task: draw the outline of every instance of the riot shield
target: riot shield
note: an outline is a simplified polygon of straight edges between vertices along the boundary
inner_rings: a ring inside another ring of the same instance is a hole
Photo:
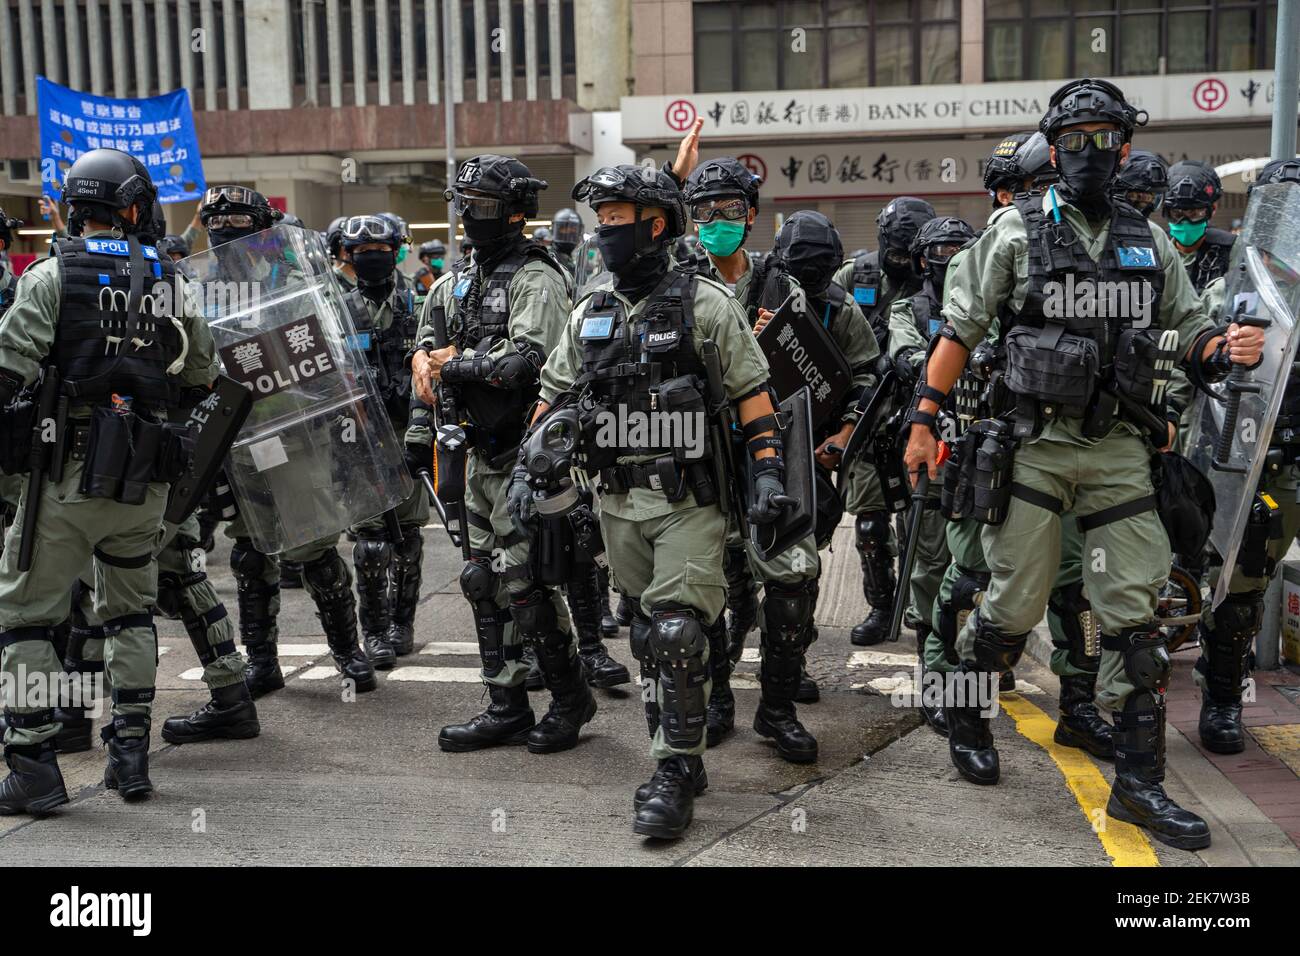
[[[593,236],[583,241],[574,251],[575,290],[574,301],[576,302],[597,288],[612,284],[613,278],[605,263]]]
[[[811,411],[812,401],[807,388],[802,388],[780,403],[779,410],[786,424],[782,434],[786,467],[785,480],[786,495],[799,502],[798,507],[786,508],[776,522],[762,526],[750,524],[751,540],[760,559],[769,561],[812,533],[816,527],[816,480]]]
[[[251,391],[253,407],[232,445],[225,465],[240,513],[257,550],[278,553],[335,534],[356,523],[388,511],[410,495],[414,484],[403,462],[402,449],[363,357],[354,346],[356,331],[323,245],[316,234],[282,224],[184,260],[195,281],[199,307],[209,322],[225,374]]]
[[[851,372],[838,345],[821,323],[813,319],[803,306],[803,291],[797,288],[788,296],[765,327],[758,333],[757,340],[769,362],[771,384],[782,401],[806,386],[810,393],[812,418],[815,426],[828,421],[834,416],[852,381]]]
[[[1258,325],[1264,329],[1265,343],[1261,364],[1251,370],[1237,365],[1212,396],[1198,394],[1195,421],[1189,440],[1188,458],[1208,477],[1214,489],[1217,512],[1209,540],[1228,570],[1233,567],[1245,531],[1272,432],[1297,349],[1296,318],[1300,294],[1300,191],[1288,183],[1257,187],[1251,194],[1242,233],[1235,247],[1226,280],[1223,308],[1216,322]],[[1231,574],[1220,575],[1212,603],[1217,606],[1226,595]]]
[[[174,420],[189,425],[196,434],[193,460],[186,474],[172,484],[164,518],[169,522],[179,525],[197,508],[215,483],[231,446],[236,439],[253,405],[252,393],[245,387],[226,376],[220,374],[208,395],[189,410],[180,410]]]

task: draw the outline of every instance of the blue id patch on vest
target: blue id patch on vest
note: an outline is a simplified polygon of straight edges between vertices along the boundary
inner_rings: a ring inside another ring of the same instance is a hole
[[[1116,251],[1119,267],[1124,268],[1152,268],[1156,266],[1156,261],[1153,247],[1123,246],[1117,246]]]
[[[463,299],[469,289],[470,283],[470,278],[462,278],[456,282],[453,288],[453,296],[458,299]]]
[[[100,273],[99,276],[99,281],[100,285],[110,285],[112,280],[110,276],[106,274]]]
[[[874,287],[854,287],[854,299],[859,305],[874,306],[877,301],[877,289]]]
[[[612,313],[602,315],[589,315],[584,317],[579,336],[583,340],[603,340],[611,337],[613,329],[614,317]]]
[[[347,337],[349,344],[359,351],[368,351],[371,346],[371,334],[368,330]]]
[[[928,321],[929,327],[929,333],[931,337],[935,336],[940,330],[943,324],[941,320],[932,319]]]

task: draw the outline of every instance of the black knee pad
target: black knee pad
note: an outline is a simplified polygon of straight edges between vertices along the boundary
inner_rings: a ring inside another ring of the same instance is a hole
[[[633,614],[632,620],[629,628],[629,638],[631,651],[634,657],[642,666],[643,670],[653,670],[657,664],[651,639],[653,627],[650,617],[638,612]]]
[[[687,608],[672,606],[660,606],[654,610],[652,616],[651,645],[656,659],[662,662],[677,662],[700,656],[707,645],[707,635],[695,613]]]
[[[463,565],[459,578],[460,586],[464,595],[471,604],[477,605],[481,603],[494,604],[498,590],[499,576],[492,569],[491,559],[486,557],[472,557]]]
[[[1213,628],[1208,627],[1203,619],[1198,630],[1203,651],[1195,666],[1203,676],[1212,697],[1219,701],[1235,701],[1240,699],[1242,684],[1249,670],[1248,661],[1254,638],[1262,625],[1264,591],[1229,593],[1221,605],[1212,612]]]
[[[373,578],[385,576],[391,561],[393,549],[391,543],[385,539],[361,537],[355,542],[353,550],[354,564],[358,577]]]
[[[661,725],[665,738],[671,746],[685,749],[697,745],[702,739],[706,724],[707,702],[705,687],[709,677],[703,658],[708,636],[691,609],[669,606],[656,609],[652,616],[651,643],[659,663],[659,679],[663,702],[660,715]]]
[[[991,577],[990,573],[972,570],[958,566],[959,574],[952,584],[949,600],[940,603],[938,634],[945,647],[945,656],[952,663],[958,663],[955,650],[957,638],[968,617],[978,605]]]
[[[889,554],[888,547],[890,528],[889,513],[884,511],[873,511],[858,515],[855,524],[857,550],[866,555]]]
[[[515,624],[524,640],[539,643],[549,634],[556,632],[558,628],[558,618],[552,601],[550,592],[541,588],[535,588],[521,597],[511,600],[510,612]]]
[[[1102,648],[1122,652],[1126,675],[1136,688],[1148,691],[1158,696],[1166,689],[1172,666],[1164,635],[1153,621],[1123,629],[1116,635],[1102,634]]]
[[[269,565],[268,557],[254,548],[252,541],[248,538],[236,538],[230,554],[230,567],[237,578],[255,579],[260,580],[267,572]]]
[[[764,585],[763,618],[770,642],[797,644],[801,649],[807,642],[807,633],[811,628],[816,602],[817,587],[815,580],[795,585],[787,585],[771,582]]]
[[[405,564],[422,563],[423,555],[423,544],[424,540],[421,528],[417,526],[403,527],[403,538],[393,547],[393,557]]]
[[[1088,654],[1089,642],[1099,646],[1100,631],[1089,601],[1083,596],[1083,582],[1074,582],[1053,591],[1049,599],[1049,611],[1058,618],[1066,643],[1063,648],[1068,652],[1067,656],[1071,666],[1090,673],[1096,673],[1099,667],[1100,653]]]
[[[303,563],[303,579],[306,586],[314,591],[327,591],[336,590],[342,587],[350,587],[350,575],[346,564],[336,550],[332,549],[310,561]]]
[[[980,612],[977,607],[973,612],[975,623],[974,654],[976,663],[981,670],[1001,672],[1012,669],[1018,661],[1027,643],[1028,633],[1013,635],[1005,634],[985,622],[980,616]]]

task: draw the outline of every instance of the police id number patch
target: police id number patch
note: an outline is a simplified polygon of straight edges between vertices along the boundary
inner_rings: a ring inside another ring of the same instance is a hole
[[[875,306],[877,301],[877,289],[874,287],[855,287],[854,292],[854,298],[858,305]]]
[[[463,299],[467,293],[470,285],[470,278],[466,277],[458,280],[453,287],[453,296],[457,299]]]
[[[1116,246],[1116,252],[1119,268],[1154,268],[1157,264],[1153,247],[1127,246]]]
[[[595,314],[584,317],[579,336],[583,340],[605,340],[611,337],[613,330],[614,314]]]

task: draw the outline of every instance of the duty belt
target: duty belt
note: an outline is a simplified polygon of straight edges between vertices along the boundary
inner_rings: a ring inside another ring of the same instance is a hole
[[[663,493],[671,500],[678,500],[685,495],[686,468],[682,467],[670,456],[664,456],[647,463],[614,465],[600,470],[601,494],[625,494],[633,488],[645,488]]]
[[[67,434],[65,442],[65,460],[84,461],[89,441],[91,428],[89,423],[80,423],[70,422],[67,426]]]

